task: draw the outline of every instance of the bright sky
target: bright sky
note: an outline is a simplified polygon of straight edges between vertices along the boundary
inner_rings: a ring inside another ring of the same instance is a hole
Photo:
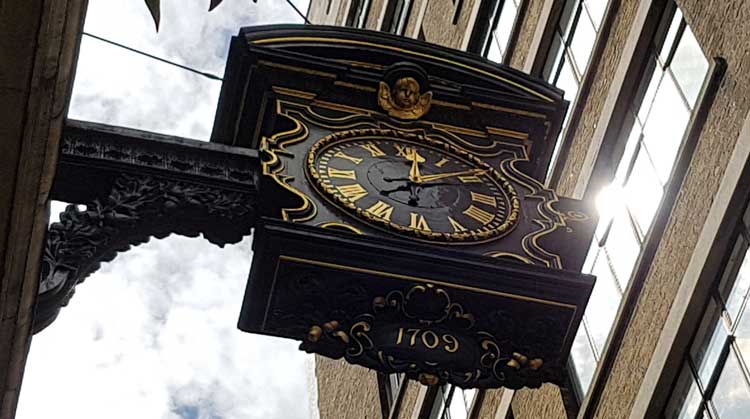
[[[251,260],[250,237],[238,244],[219,249],[202,240],[174,236],[142,245],[106,264],[77,288],[75,297],[51,326],[33,338],[17,414],[17,419],[61,418],[87,419],[150,418],[188,419],[279,418],[317,418],[312,358],[297,349],[297,342],[242,333],[235,328]],[[206,140],[210,134],[221,82],[213,81],[106,44],[84,36],[69,117]],[[208,0],[163,0],[161,30],[156,34],[143,0],[91,0],[85,26],[86,31],[207,72],[222,75],[230,38],[243,26],[273,23],[298,23],[302,21],[283,0],[229,0],[208,14]],[[307,11],[307,0],[294,0],[300,10]],[[53,204],[53,215],[62,210],[61,204]]]

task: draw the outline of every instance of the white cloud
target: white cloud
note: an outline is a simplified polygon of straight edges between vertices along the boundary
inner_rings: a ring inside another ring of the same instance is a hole
[[[167,419],[250,418],[308,418],[314,398],[308,395],[310,357],[297,349],[297,342],[244,333],[235,328],[252,255],[249,238],[239,244],[220,249],[203,240],[173,236],[159,241],[152,241],[119,256],[79,286],[69,307],[63,309],[57,321],[33,339],[17,415],[18,419],[55,418],[163,418]],[[201,139],[209,138],[221,84],[106,44],[84,37],[69,117]],[[157,35],[142,0],[113,1],[90,0],[86,31],[198,69],[222,75],[230,36],[238,33],[240,27],[263,23],[300,22],[286,2],[266,0],[257,4],[244,0],[227,0],[212,13],[206,12],[208,1],[163,0],[161,29]],[[303,12],[307,9],[306,0],[294,1]],[[54,205],[53,212],[62,211],[61,205]]]

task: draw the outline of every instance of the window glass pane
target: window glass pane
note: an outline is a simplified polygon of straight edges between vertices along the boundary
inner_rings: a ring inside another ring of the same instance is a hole
[[[489,49],[487,54],[487,58],[492,61],[499,63],[503,62],[503,55],[501,50],[498,45],[497,40],[494,34],[491,34],[491,39],[489,40],[490,44]]]
[[[623,185],[626,179],[632,162],[633,156],[637,149],[639,141],[641,140],[642,132],[638,124],[634,123],[629,136],[621,159],[618,165],[615,177],[615,182],[619,185]]]
[[[641,234],[645,235],[649,228],[663,195],[663,191],[649,158],[642,147],[636,159],[635,164],[628,180],[625,186],[625,192],[627,205],[634,217],[640,230]]]
[[[597,197],[596,202],[596,207],[599,215],[599,219],[595,235],[599,243],[606,233],[610,228],[611,222],[614,218],[623,211],[625,207],[624,194],[622,187],[615,184],[611,184],[601,190]]]
[[[738,323],[735,342],[746,365],[749,360],[750,362],[750,311],[746,307]]]
[[[662,183],[666,184],[679,148],[690,113],[683,103],[676,86],[669,77],[665,77],[657,92],[651,112],[644,128],[645,142]]]
[[[627,286],[634,266],[640,252],[640,245],[634,233],[628,216],[626,211],[622,210],[615,218],[608,236],[605,248],[613,265],[614,271],[621,289],[624,290]]]
[[[661,49],[659,57],[662,64],[666,62],[668,56],[672,49],[674,41],[682,19],[682,14],[680,10],[676,9],[672,19],[664,42]]]
[[[600,27],[608,1],[609,0],[585,0],[585,3],[592,20],[598,29]]]
[[[516,17],[517,10],[514,4],[511,0],[506,0],[503,5],[503,8],[501,12],[497,27],[494,33],[497,37],[497,41],[501,49],[506,51]]]
[[[611,271],[604,254],[600,253],[599,257],[595,263],[592,274],[596,276],[597,280],[586,310],[589,328],[589,332],[596,347],[597,351],[601,351],[603,348],[615,318],[621,297],[621,295],[615,284],[615,279]]]
[[[721,419],[747,419],[750,412],[750,393],[748,390],[747,384],[737,359],[731,350],[729,355],[722,371],[714,393],[712,399],[714,405],[718,414]]]
[[[573,101],[576,96],[578,88],[578,82],[570,64],[569,60],[565,59],[561,66],[563,66],[558,79],[554,84],[565,92],[564,96],[566,100]]]
[[[571,44],[571,50],[575,61],[576,67],[580,74],[582,75],[586,68],[588,61],[593,49],[596,36],[596,31],[588,17],[583,14],[579,20]]]
[[[575,371],[579,380],[583,391],[586,392],[590,386],[597,363],[594,351],[590,344],[585,325],[586,320],[584,320],[578,330],[571,349],[571,356],[575,367]]]
[[[592,241],[590,248],[582,269],[582,273],[590,273],[600,249],[597,243],[596,236]]]
[[[560,38],[559,34],[555,33],[552,42],[548,56],[548,60],[545,66],[543,74],[544,79],[554,84],[560,66],[562,65],[564,51],[562,39]]]
[[[566,2],[559,21],[558,28],[560,32],[566,40],[568,36],[571,30],[574,19],[575,14],[579,8],[580,0],[567,0]]]
[[[461,389],[456,387],[453,393],[450,403],[448,407],[448,415],[444,414],[443,417],[446,419],[468,419],[468,410],[464,400],[463,393]]]
[[[658,65],[654,65],[654,71],[645,94],[641,103],[640,108],[638,111],[637,116],[642,125],[647,121],[649,112],[650,112],[653,102],[655,96],[663,77],[663,70]]]
[[[694,419],[701,406],[702,398],[697,385],[688,366],[684,364],[681,372],[666,410],[665,415],[666,419]]]
[[[670,67],[690,106],[694,106],[709,67],[708,61],[706,60],[698,43],[689,27],[686,27],[671,63]]]
[[[725,302],[725,306],[731,320],[735,321],[750,286],[750,259],[746,256],[748,245],[744,237],[740,235],[737,240],[727,263],[725,269],[722,279],[719,285],[719,292]]]
[[[691,348],[690,355],[697,370],[698,377],[705,388],[708,383],[718,361],[727,338],[726,328],[721,323],[720,308],[712,298],[709,303]]]

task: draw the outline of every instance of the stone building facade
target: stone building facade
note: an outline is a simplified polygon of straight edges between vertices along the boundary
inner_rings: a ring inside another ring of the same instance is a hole
[[[750,312],[746,309],[750,284],[750,265],[745,256],[750,236],[748,157],[750,153],[750,3],[733,0],[312,0],[307,16],[312,23],[349,26],[386,31],[476,53],[544,79],[564,90],[571,105],[546,182],[561,195],[596,201],[600,212],[599,225],[585,269],[599,278],[573,348],[566,386],[545,385],[539,390],[462,391],[451,387],[432,388],[334,361],[317,359],[320,418],[467,418],[517,419],[550,418],[745,418],[750,405]]]

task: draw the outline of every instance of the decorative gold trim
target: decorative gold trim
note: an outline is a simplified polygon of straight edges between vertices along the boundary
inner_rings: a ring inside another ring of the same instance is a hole
[[[431,104],[438,106],[469,111],[471,110],[471,107],[470,107],[466,105],[458,104],[435,99],[433,99]]]
[[[263,65],[269,67],[281,69],[307,74],[319,76],[329,78],[334,78],[338,77],[334,74],[320,71],[313,70],[306,68],[298,67],[279,63],[262,60],[258,60],[258,64]]]
[[[483,255],[486,256],[496,258],[505,257],[515,259],[521,262],[528,264],[533,264],[535,263],[528,258],[514,253],[498,251],[491,251],[493,252],[488,252]]]
[[[359,235],[364,235],[364,232],[361,230],[348,224],[340,222],[326,222],[322,223],[318,223],[317,227],[328,229],[332,229],[347,230],[351,232],[355,233]]]
[[[277,93],[289,96],[296,97],[309,100],[315,98],[317,94],[297,90],[279,86],[272,86],[272,90]]]
[[[476,130],[454,126],[445,124],[437,123],[432,123],[431,125],[436,128],[451,132],[455,132],[455,133],[467,135],[480,138],[486,138],[488,137],[486,133]],[[477,147],[476,145],[472,144],[472,147]],[[492,146],[486,147],[491,148]]]
[[[358,267],[343,265],[327,262],[285,255],[279,255],[279,260],[329,268],[334,268],[347,271],[380,276],[394,279],[411,281],[423,283],[439,285],[448,288],[477,292],[482,294],[498,296],[517,300],[526,301],[570,309],[576,311],[576,305],[543,299],[476,287],[450,283],[442,281],[407,275]]]
[[[319,37],[291,36],[289,37],[281,37],[253,40],[249,42],[258,45],[271,44],[285,42],[306,42],[304,41],[325,43],[359,45],[394,51],[425,58],[450,64],[462,68],[470,70],[488,77],[496,79],[522,90],[547,102],[553,103],[554,100],[534,90],[506,78],[484,70],[462,63],[449,59],[435,56],[388,45],[379,44],[363,41],[347,39]]]
[[[315,100],[312,105],[334,110],[350,113],[358,114],[363,115],[371,115],[372,111],[366,109],[349,106],[321,100]]]
[[[479,102],[471,102],[471,105],[477,107],[495,111],[511,113],[516,114],[538,118],[546,119],[546,115],[540,113],[527,111],[505,107]]]
[[[373,93],[377,91],[376,89],[371,87],[352,83],[337,80],[337,81],[334,82],[334,85],[345,87],[362,91],[370,92]]]
[[[353,66],[372,69],[381,70],[385,68],[384,66],[377,64],[358,61],[342,59],[334,59],[333,61]]]
[[[295,123],[295,127],[290,130],[275,134],[269,138],[262,137],[259,149],[262,153],[269,157],[269,159],[264,159],[262,166],[262,174],[271,178],[280,186],[302,199],[302,203],[299,207],[293,208],[281,208],[282,218],[285,221],[300,222],[309,220],[315,217],[317,210],[313,201],[303,193],[289,184],[294,178],[290,176],[283,175],[284,165],[278,155],[288,153],[287,146],[301,142],[307,138],[309,131],[306,126],[299,121],[286,115]]]
[[[529,140],[529,135],[528,133],[512,130],[502,128],[492,127],[487,127],[488,132],[493,135],[497,135],[524,140]]]

